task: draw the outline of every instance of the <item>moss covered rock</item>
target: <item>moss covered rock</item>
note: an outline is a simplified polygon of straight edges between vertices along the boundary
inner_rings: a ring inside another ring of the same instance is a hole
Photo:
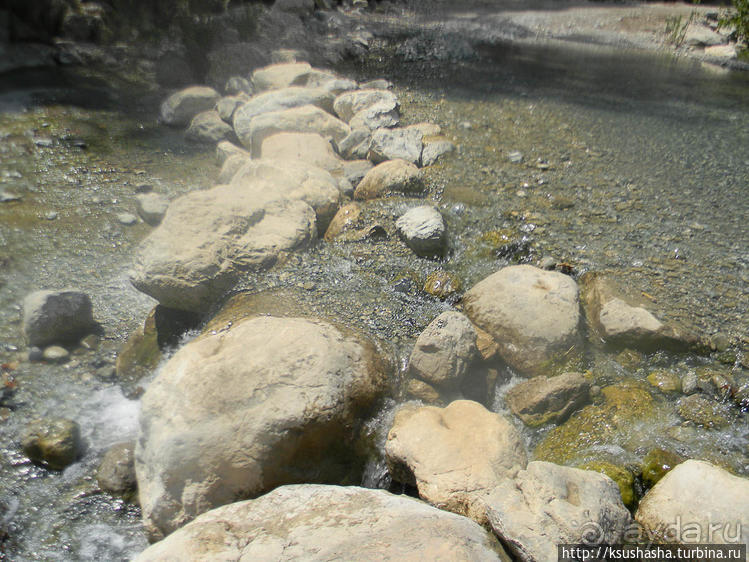
[[[605,461],[592,461],[581,464],[579,468],[601,473],[612,479],[618,486],[624,505],[631,509],[635,504],[634,476],[632,472],[626,468],[616,464]]]
[[[727,427],[730,423],[727,416],[728,412],[725,406],[700,394],[694,394],[680,399],[678,407],[678,412],[681,417],[696,424],[707,428],[716,429]]]
[[[647,378],[648,382],[653,386],[666,393],[681,392],[681,381],[676,373],[664,370],[655,370]]]
[[[642,464],[642,481],[648,488],[652,487],[668,472],[674,467],[685,460],[683,457],[673,452],[662,449],[652,449],[644,458]]]

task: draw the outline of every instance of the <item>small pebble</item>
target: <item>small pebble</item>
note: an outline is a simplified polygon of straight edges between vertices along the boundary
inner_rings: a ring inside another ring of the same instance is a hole
[[[508,154],[508,157],[511,163],[521,163],[523,160],[523,156],[521,152],[517,151],[513,151]]]
[[[46,219],[51,221],[57,219],[58,217],[58,213],[55,211],[49,211],[45,216]]]
[[[64,348],[60,346],[50,346],[45,348],[43,352],[43,359],[47,361],[57,363],[61,363],[67,361],[70,355],[68,351]]]
[[[122,213],[117,215],[117,220],[122,224],[127,226],[134,225],[138,220],[136,216],[130,213]]]

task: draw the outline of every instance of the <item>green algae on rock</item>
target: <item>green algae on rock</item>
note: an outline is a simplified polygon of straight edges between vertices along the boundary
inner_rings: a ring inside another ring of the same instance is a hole
[[[642,464],[642,482],[649,488],[653,486],[671,469],[685,460],[682,456],[676,453],[662,449],[652,449],[644,458]]]
[[[607,461],[590,461],[579,465],[578,468],[595,471],[604,474],[610,478],[617,484],[624,504],[627,508],[632,509],[635,505],[635,501],[634,476],[631,471],[624,467]]]

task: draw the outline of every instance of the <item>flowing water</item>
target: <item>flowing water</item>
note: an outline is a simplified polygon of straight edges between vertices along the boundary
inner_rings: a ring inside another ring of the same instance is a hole
[[[653,396],[644,414],[625,419],[617,432],[590,430],[590,439],[573,451],[563,438],[556,457],[570,463],[603,458],[625,464],[636,462],[653,446],[674,449],[684,455],[713,459],[738,473],[749,474],[747,419],[734,407],[725,407],[731,426],[718,432],[680,423],[672,397],[655,391],[644,380],[654,368],[680,373],[712,368],[745,384],[749,287],[749,75],[725,74],[662,56],[555,45],[530,47],[492,46],[478,60],[464,63],[405,62],[385,50],[364,65],[340,70],[361,79],[385,76],[394,82],[406,123],[428,120],[440,124],[460,149],[428,170],[429,199],[439,205],[449,225],[451,251],[444,264],[416,258],[393,235],[392,221],[414,200],[396,196],[368,206],[366,219],[384,225],[391,239],[318,245],[258,279],[246,279],[243,289],[284,291],[286,308],[294,306],[365,330],[382,340],[404,366],[414,338],[447,304],[418,291],[427,274],[441,268],[455,275],[466,288],[505,264],[551,256],[567,263],[578,273],[595,269],[617,274],[631,288],[646,293],[659,313],[689,325],[703,336],[724,332],[734,344],[727,356],[620,355],[594,347],[585,351],[580,364],[599,386],[627,382]],[[17,389],[1,412],[0,431],[0,525],[8,532],[3,549],[13,559],[126,560],[145,546],[137,507],[97,492],[93,471],[106,447],[135,437],[139,403],[124,395],[112,373],[114,356],[129,332],[141,324],[154,302],[129,287],[126,274],[135,246],[150,230],[146,225],[123,226],[116,215],[134,211],[134,194],[146,184],[170,196],[211,185],[218,172],[211,151],[186,145],[180,133],[156,125],[157,104],[164,94],[137,81],[84,72],[42,70],[3,76],[0,86],[0,190],[20,196],[20,200],[0,204],[0,358]],[[69,363],[59,366],[26,362],[20,327],[20,301],[33,288],[75,286],[90,294],[105,336],[95,351],[77,350]],[[36,416],[69,416],[80,423],[87,447],[81,460],[59,474],[35,466],[20,451],[18,437],[24,424]],[[509,252],[497,252],[486,234],[499,230],[516,243]],[[503,369],[493,407],[503,411],[502,393],[516,377]],[[381,439],[390,417],[392,403],[369,426]],[[364,477],[369,484],[387,481],[376,459]],[[549,431],[525,432],[529,448],[545,442]],[[511,162],[510,152],[521,152],[522,162]]]

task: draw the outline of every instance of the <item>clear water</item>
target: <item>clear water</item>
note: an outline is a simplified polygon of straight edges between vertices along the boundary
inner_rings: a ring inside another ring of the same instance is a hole
[[[399,196],[372,204],[365,213],[391,233],[390,241],[320,244],[259,279],[247,278],[242,287],[255,290],[283,288],[303,309],[363,329],[380,339],[396,358],[398,384],[414,337],[447,305],[416,292],[396,292],[392,282],[405,271],[420,280],[439,267],[456,274],[466,288],[508,262],[485,251],[479,239],[487,231],[503,228],[523,233],[529,242],[531,260],[547,255],[572,263],[578,272],[593,269],[622,274],[628,284],[650,295],[659,314],[687,323],[700,333],[726,332],[741,347],[749,321],[749,236],[745,224],[749,209],[749,76],[724,74],[668,58],[595,49],[488,47],[479,61],[464,63],[413,63],[374,54],[367,66],[340,70],[360,78],[386,77],[394,81],[406,122],[438,122],[461,149],[426,172],[431,188],[426,198],[440,204],[450,228],[451,256],[442,264],[415,258],[393,235],[393,220],[414,201]],[[10,364],[18,388],[0,423],[0,496],[9,509],[3,517],[10,536],[3,547],[13,560],[125,560],[145,547],[137,508],[95,491],[93,471],[106,447],[135,436],[138,405],[104,374],[127,334],[143,321],[153,302],[130,287],[125,277],[135,245],[148,233],[147,225],[122,226],[115,215],[134,210],[135,185],[146,182],[170,196],[211,185],[218,172],[212,152],[187,146],[179,133],[157,126],[154,117],[163,92],[110,76],[40,71],[4,77],[0,90],[0,188],[22,196],[20,202],[0,203],[0,360]],[[99,350],[77,353],[65,367],[24,363],[19,303],[30,289],[71,285],[91,293],[105,336]],[[712,457],[717,451],[734,471],[748,473],[746,420],[735,411],[731,429],[720,432],[681,427],[672,398],[655,394],[656,413],[593,447],[630,463],[654,445],[675,448],[691,456]],[[71,417],[80,423],[88,447],[81,461],[59,474],[30,465],[19,449],[18,436],[23,425],[34,417],[53,414]],[[631,367],[594,348],[584,358],[599,385],[644,378],[654,366],[684,371],[715,363],[714,358],[652,356]],[[392,402],[369,426],[380,438],[392,418]],[[370,485],[383,484],[382,463],[374,459],[363,478]],[[745,381],[747,372],[739,364],[715,366]],[[546,435],[524,431],[531,449]],[[510,151],[521,151],[523,164],[509,162]],[[38,146],[39,138],[52,138],[52,147]],[[505,371],[500,388],[513,376]],[[502,410],[501,392],[494,409]]]

